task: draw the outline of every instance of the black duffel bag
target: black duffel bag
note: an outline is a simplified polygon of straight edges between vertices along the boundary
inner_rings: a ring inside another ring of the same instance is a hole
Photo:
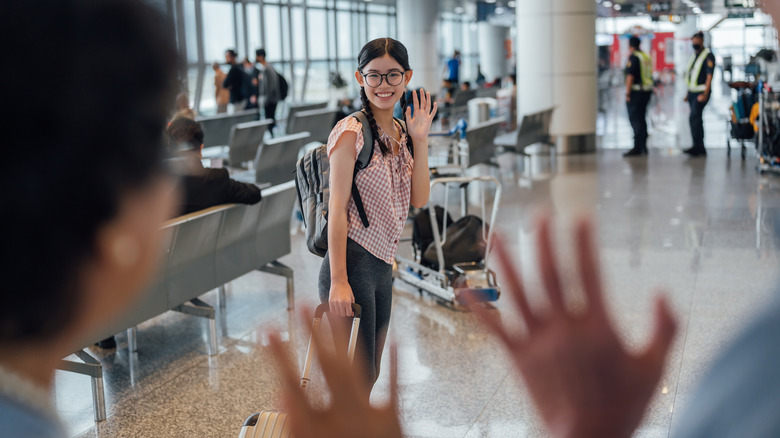
[[[453,264],[467,262],[480,262],[484,259],[486,250],[486,242],[483,236],[483,222],[479,217],[472,215],[467,215],[460,218],[447,228],[446,236],[446,240],[442,247],[445,265],[445,270],[452,270]],[[431,243],[427,248],[423,254],[421,262],[423,265],[435,270],[439,269],[435,243]]]

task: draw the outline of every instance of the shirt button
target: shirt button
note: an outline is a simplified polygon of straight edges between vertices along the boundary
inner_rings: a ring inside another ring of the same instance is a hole
[[[395,238],[394,243],[396,243],[397,245],[398,241],[397,238],[396,240]]]

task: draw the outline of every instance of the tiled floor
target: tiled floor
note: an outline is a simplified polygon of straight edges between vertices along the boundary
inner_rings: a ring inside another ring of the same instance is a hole
[[[780,267],[774,228],[780,205],[780,177],[756,174],[753,157],[744,162],[726,158],[724,150],[711,149],[707,159],[687,159],[675,147],[656,145],[648,158],[623,159],[618,150],[605,150],[593,155],[527,159],[524,164],[504,155],[500,174],[505,190],[498,222],[524,270],[534,304],[542,305],[533,252],[535,212],[544,207],[554,214],[559,230],[560,259],[571,262],[569,227],[574,216],[587,211],[597,216],[602,263],[607,279],[609,301],[617,325],[628,346],[640,348],[650,331],[652,298],[660,285],[670,298],[679,321],[679,334],[658,392],[636,436],[665,437],[684,414],[684,404],[705,367],[743,324],[750,313],[768,298]],[[258,410],[278,408],[279,384],[264,338],[269,327],[281,330],[301,358],[306,344],[297,327],[297,314],[287,312],[283,279],[255,272],[231,283],[225,313],[220,320],[220,353],[213,358],[206,355],[206,321],[171,312],[145,323],[138,331],[138,354],[128,354],[125,335],[118,335],[119,349],[109,352],[92,350],[105,365],[108,420],[94,424],[89,378],[63,372],[56,374],[55,396],[58,408],[73,436],[100,437],[236,436],[245,417]],[[397,282],[390,335],[400,344],[400,379],[402,423],[408,437],[532,437],[546,436],[530,402],[501,350],[469,314],[450,310]],[[294,268],[297,305],[315,303],[319,259],[307,253],[299,233],[293,236],[293,253],[281,261]],[[495,304],[502,319],[513,322],[509,301],[504,296]],[[372,400],[379,402],[386,398],[387,376],[383,373]],[[322,397],[322,379],[315,376],[310,396],[316,400]],[[214,291],[202,298],[215,305]]]

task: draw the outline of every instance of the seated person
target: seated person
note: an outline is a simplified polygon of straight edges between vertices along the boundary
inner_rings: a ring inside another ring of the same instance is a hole
[[[443,79],[441,87],[441,93],[439,103],[439,107],[446,107],[451,106],[456,89],[452,82],[448,79]]]
[[[468,81],[464,81],[460,86],[460,91],[467,91],[471,89],[470,82]]]
[[[166,135],[172,158],[169,160],[174,170],[181,178],[184,194],[183,202],[179,211],[182,215],[217,205],[231,203],[255,204],[261,200],[261,190],[253,184],[239,182],[231,179],[226,169],[204,168],[201,162],[204,134],[199,124],[191,119],[179,118],[171,122],[166,131]]]

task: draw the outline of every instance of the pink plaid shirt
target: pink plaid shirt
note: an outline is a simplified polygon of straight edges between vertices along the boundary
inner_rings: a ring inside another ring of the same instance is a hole
[[[413,159],[406,145],[406,135],[402,134],[400,154],[383,156],[375,139],[372,159],[368,166],[357,173],[356,182],[370,226],[365,228],[360,219],[354,200],[350,197],[348,209],[348,236],[373,255],[389,264],[393,263],[402,231],[407,218],[410,205]],[[349,131],[356,133],[355,154],[356,159],[364,144],[362,124],[353,117],[346,117],[337,124],[331,132],[327,144],[327,149],[329,157],[343,133]],[[382,133],[383,139],[388,146],[392,143],[389,136]]]

